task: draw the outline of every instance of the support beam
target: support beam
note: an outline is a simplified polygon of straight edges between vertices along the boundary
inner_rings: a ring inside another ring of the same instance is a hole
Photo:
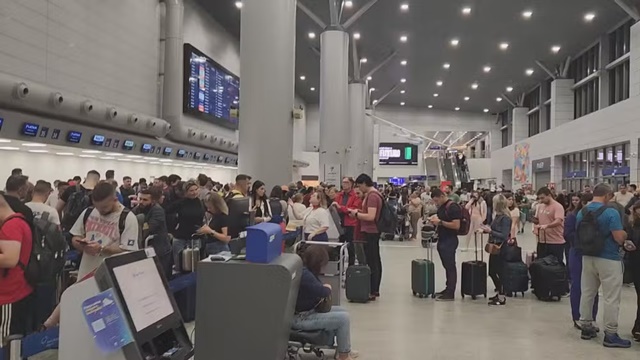
[[[633,0],[615,0],[616,4],[621,8],[632,18],[636,21],[640,21],[640,13],[638,9],[637,2]]]
[[[310,45],[309,48],[318,56],[320,56],[321,53],[319,48],[315,46]]]
[[[342,0],[329,0],[330,24],[332,26],[339,26],[340,24],[340,19],[342,8]]]
[[[462,145],[462,146],[466,146],[470,144],[478,139],[483,136],[488,135],[484,132],[481,132],[475,136],[471,139],[463,144]]]
[[[388,55],[377,65],[371,70],[366,74],[364,78],[369,78],[367,77],[372,76],[379,70],[383,67],[391,60],[397,55],[397,50],[394,50]]]
[[[387,97],[396,90],[399,86],[400,85],[396,84],[390,90],[383,94],[380,98],[374,100],[378,100],[377,101],[373,106],[375,110],[375,106],[379,104]]]
[[[405,128],[390,121],[373,114],[365,114],[380,123],[393,128],[422,139],[447,147],[450,146],[445,143],[423,135],[417,133]]]
[[[572,59],[571,55],[570,57],[569,55],[565,61],[563,68],[562,66],[561,77],[562,79],[566,79],[568,76],[570,65]]]
[[[353,77],[354,81],[359,81],[362,79],[361,76],[361,64],[360,59],[358,54],[357,43],[355,39],[352,39],[351,43],[352,45],[352,51],[353,73]]]
[[[512,107],[517,107],[516,103],[515,103],[503,93],[501,95],[503,99],[509,103]]]
[[[351,26],[375,4],[378,0],[370,0],[369,2],[364,5],[355,13],[343,24],[343,29],[347,29]]]
[[[312,11],[299,1],[297,3],[297,7],[301,10],[313,21],[322,29],[325,29],[328,25],[323,21]]]
[[[553,79],[555,80],[557,77],[557,75],[555,74],[546,66],[540,61],[539,60],[535,60],[535,63],[544,71]]]

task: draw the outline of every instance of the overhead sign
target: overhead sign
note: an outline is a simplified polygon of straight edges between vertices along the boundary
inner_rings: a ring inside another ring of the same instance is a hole
[[[549,172],[551,169],[551,158],[543,158],[545,159],[541,159],[532,161],[532,168],[534,173],[541,172]]]
[[[410,143],[379,143],[379,165],[418,165],[418,146]]]
[[[329,185],[340,186],[341,184],[341,164],[326,164],[324,168],[324,182]]]

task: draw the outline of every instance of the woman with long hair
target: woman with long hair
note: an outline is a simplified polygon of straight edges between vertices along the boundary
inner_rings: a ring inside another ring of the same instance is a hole
[[[228,244],[232,238],[228,234],[228,216],[229,212],[228,207],[222,196],[214,192],[209,192],[204,201],[207,212],[205,216],[206,224],[197,231],[198,234],[206,235],[204,242],[205,251],[207,255],[214,255],[226,251],[230,251]]]
[[[266,193],[265,183],[259,180],[258,180],[253,183],[252,188],[250,200],[251,200],[251,209],[255,211],[255,222],[258,223],[267,222],[271,221],[272,213]]]
[[[515,198],[512,193],[503,194],[507,201],[507,205],[510,215],[512,222],[512,227],[510,233],[510,238],[515,238],[520,228],[519,224],[520,220],[520,210],[516,204]],[[495,207],[494,210],[495,213]]]
[[[418,224],[423,212],[422,207],[422,202],[417,191],[412,193],[411,193],[409,202],[408,207],[408,211],[409,219],[411,227],[411,236],[410,240],[413,241],[417,239],[418,229]]]
[[[493,219],[490,226],[483,225],[481,230],[490,235],[489,242],[500,247],[501,251],[497,254],[491,254],[489,258],[488,271],[491,278],[498,292],[495,296],[489,299],[488,305],[506,305],[506,298],[502,282],[504,263],[504,259],[502,255],[503,245],[509,241],[513,228],[512,214],[508,207],[508,200],[504,195],[498,194],[493,197],[492,201],[493,215]]]
[[[628,253],[628,260],[627,264],[630,268],[633,276],[633,280],[637,298],[637,304],[636,317],[632,333],[635,341],[640,341],[640,249],[640,223],[640,203],[636,203],[631,208],[631,213],[630,220],[627,226],[628,238],[633,244],[625,243],[625,249]],[[594,309],[598,304],[594,303]]]
[[[322,201],[325,197],[323,193],[319,192],[314,192],[310,198],[310,207],[305,209],[302,214],[291,199],[289,201],[289,206],[295,219],[302,219],[303,225],[303,230],[306,240],[311,241],[328,241],[328,236],[327,231],[330,226],[330,215],[328,210],[322,206]]]
[[[570,282],[571,286],[570,297],[572,316],[574,327],[581,330],[579,322],[580,316],[581,283],[582,265],[582,255],[581,251],[575,248],[577,214],[582,210],[582,208],[592,201],[593,197],[592,193],[584,193],[581,197],[576,192],[571,199],[571,204],[565,218],[564,227],[564,236],[565,240],[569,245],[569,250],[568,265],[570,277]],[[598,307],[598,295],[596,295],[593,310],[593,318],[596,318]]]
[[[462,251],[470,251],[470,244],[475,234],[481,227],[487,217],[487,205],[482,196],[474,191],[471,196],[470,200],[465,206],[468,211],[470,215],[470,227],[469,232],[466,237],[466,244]]]

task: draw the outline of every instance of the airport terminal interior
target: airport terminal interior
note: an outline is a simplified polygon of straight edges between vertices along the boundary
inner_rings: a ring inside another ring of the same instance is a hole
[[[161,360],[462,359],[579,357],[636,359],[640,350],[640,122],[640,0],[0,0],[0,275],[0,360],[36,359]]]

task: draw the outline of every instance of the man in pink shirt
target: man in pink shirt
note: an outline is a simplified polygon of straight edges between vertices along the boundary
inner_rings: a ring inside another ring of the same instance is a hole
[[[538,190],[537,195],[539,204],[537,209],[534,230],[534,234],[538,235],[537,255],[539,258],[551,255],[555,255],[560,262],[564,262],[565,242],[563,233],[565,213],[563,206],[553,198],[551,191],[546,186]]]

